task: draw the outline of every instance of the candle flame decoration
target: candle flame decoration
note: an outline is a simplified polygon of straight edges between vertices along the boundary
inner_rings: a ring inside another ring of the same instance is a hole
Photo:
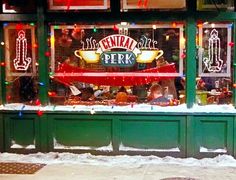
[[[213,29],[210,34],[210,37],[208,41],[208,57],[203,58],[203,61],[206,67],[209,72],[213,72],[216,73],[222,71],[223,61],[220,57],[221,51],[220,42],[220,38],[218,36],[218,31],[215,29]]]
[[[157,42],[158,41],[152,40],[151,39],[146,37],[146,36],[143,35],[140,39],[140,41],[137,45],[139,49],[145,49],[149,50],[153,49],[159,49],[157,48],[156,48]]]
[[[15,70],[24,71],[26,71],[28,68],[31,62],[31,58],[29,57],[27,57],[27,40],[25,36],[25,31],[21,30],[18,32],[18,36],[16,40],[16,57],[13,61]]]

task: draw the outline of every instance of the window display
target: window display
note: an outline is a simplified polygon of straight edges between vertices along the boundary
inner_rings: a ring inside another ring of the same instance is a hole
[[[2,5],[2,9],[3,13],[31,13],[36,12],[36,1],[28,0],[3,0],[2,3],[3,1]]]
[[[82,104],[91,105],[91,104],[114,105],[122,105],[136,103],[148,103],[160,105],[176,105],[184,101],[184,68],[185,48],[184,27],[182,23],[175,22],[168,24],[131,24],[124,21],[119,24],[111,25],[85,25],[61,26],[55,25],[51,27],[50,35],[51,55],[50,71],[51,83],[49,94],[51,104],[71,104],[69,105]],[[154,101],[156,97],[152,91],[154,85],[158,85],[159,96],[164,96],[161,99],[169,101]]]
[[[122,0],[121,3],[122,10],[135,9],[185,9],[186,5],[186,0],[171,1],[159,0]]]
[[[198,27],[198,75],[196,89],[197,87],[197,100],[198,104],[230,104],[232,100],[232,55],[231,51],[234,44],[232,41],[232,24],[218,24],[205,22],[204,24],[199,24]]]
[[[6,86],[6,91],[7,98],[6,96],[7,103],[19,102],[24,103],[33,103],[33,101],[37,99],[38,88],[37,87],[37,67],[38,63],[36,62],[37,50],[37,45],[35,37],[35,29],[34,24],[10,24],[4,23],[4,36],[5,42],[1,42],[5,47],[5,58],[6,80],[5,82]]]
[[[105,10],[110,8],[110,1],[108,0],[85,0],[87,1],[81,0],[66,0],[68,1],[60,0],[48,0],[49,8],[51,10],[87,10],[91,9],[96,10]]]
[[[225,9],[233,11],[234,9],[234,4],[233,0],[198,0],[197,2],[197,6],[198,10],[225,10]]]

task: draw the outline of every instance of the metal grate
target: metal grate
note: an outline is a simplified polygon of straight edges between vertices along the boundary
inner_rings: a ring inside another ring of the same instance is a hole
[[[0,163],[0,174],[33,174],[35,173],[45,166],[47,164],[30,163]]]

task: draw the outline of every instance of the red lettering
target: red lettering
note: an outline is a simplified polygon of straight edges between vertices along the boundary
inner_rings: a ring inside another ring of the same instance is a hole
[[[132,40],[130,44],[129,49],[132,50],[132,46],[134,41]]]
[[[125,47],[128,49],[129,47],[129,38],[127,38],[125,43],[124,46]]]
[[[124,36],[120,36],[120,46],[123,47],[125,45],[123,45],[125,38]]]
[[[115,37],[113,36],[111,37],[110,38],[111,45],[112,47],[116,46],[115,39]]]
[[[109,38],[106,38],[106,42],[108,46],[108,50],[109,49],[111,48]]]
[[[117,40],[116,44],[118,47],[119,43],[119,37],[121,36],[116,36],[116,40]]]
[[[104,48],[105,49],[109,48],[108,47],[106,44],[106,41],[104,39],[101,41]]]

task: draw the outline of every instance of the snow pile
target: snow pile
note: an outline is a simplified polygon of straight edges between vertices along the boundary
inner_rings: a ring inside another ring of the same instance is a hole
[[[16,154],[4,153],[0,153],[0,162],[15,162],[34,163],[57,164],[77,164],[111,166],[116,166],[137,167],[148,164],[164,165],[168,164],[172,164],[186,166],[194,166],[205,167],[209,166],[220,167],[225,167],[227,166],[232,167],[236,167],[236,160],[232,156],[226,155],[219,155],[214,158],[205,158],[200,160],[193,158],[185,158],[185,159],[169,157],[169,156],[162,158],[154,156],[130,156],[126,155],[116,156],[95,156],[88,153],[84,154],[61,153],[51,152],[46,154],[42,153],[30,154],[26,155]]]
[[[13,144],[13,146],[12,144],[10,148],[15,149],[25,148],[26,149],[35,149],[35,145],[22,146],[22,145],[17,144]]]
[[[53,139],[54,145],[54,149],[63,149],[78,150],[92,150],[101,151],[105,151],[109,152],[113,151],[112,142],[109,143],[109,145],[100,147],[96,147],[84,146],[66,146],[59,143],[58,143],[56,139],[55,138]]]
[[[178,147],[174,148],[166,149],[149,149],[151,148],[146,149],[142,149],[138,148],[130,147],[125,146],[121,143],[119,146],[119,150],[122,151],[137,151],[146,152],[144,151],[149,152],[180,152],[180,149]]]
[[[222,149],[209,149],[204,147],[200,147],[200,152],[205,152],[218,153],[227,153],[227,149],[226,148]]]
[[[177,106],[168,106],[164,107],[146,104],[137,104],[125,106],[116,106],[94,105],[90,106],[82,105],[69,105],[61,106],[63,105],[54,106],[50,105],[42,107],[40,106],[34,106],[26,105],[19,103],[11,103],[13,104],[0,105],[0,110],[20,111],[24,112],[25,111],[36,111],[40,109],[40,110],[45,111],[57,111],[78,112],[87,112],[91,114],[93,114],[97,112],[173,112],[192,113],[196,112],[201,113],[236,113],[236,110],[233,105],[207,105],[205,106],[195,105],[191,108],[187,108],[186,104],[182,104]],[[22,111],[22,107],[24,107],[23,109]]]

